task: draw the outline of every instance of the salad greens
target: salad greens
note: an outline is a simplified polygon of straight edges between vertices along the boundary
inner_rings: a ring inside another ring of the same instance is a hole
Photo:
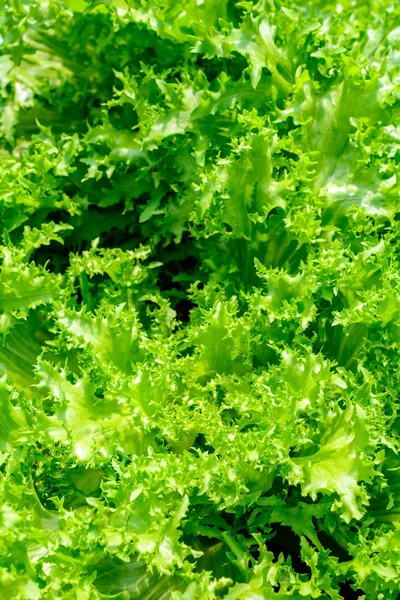
[[[15,600],[146,600],[397,599],[400,586],[400,200],[400,5],[392,0],[290,0],[5,0],[0,10],[0,214],[2,236],[0,286],[0,598]]]

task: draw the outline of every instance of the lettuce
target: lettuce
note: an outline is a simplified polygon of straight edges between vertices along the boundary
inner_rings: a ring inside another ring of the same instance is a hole
[[[400,304],[400,178],[400,7],[388,0],[345,0],[341,3],[268,0],[147,0],[7,0],[0,14],[0,218],[1,222],[0,319],[0,597],[12,600],[168,600],[242,600],[322,598],[397,599],[400,586],[400,404],[399,400]]]

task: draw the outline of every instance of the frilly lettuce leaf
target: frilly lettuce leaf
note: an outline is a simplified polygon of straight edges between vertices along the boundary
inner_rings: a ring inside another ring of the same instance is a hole
[[[12,600],[103,600],[234,600],[366,597],[370,600],[397,599],[400,583],[399,388],[400,314],[399,145],[400,141],[399,6],[387,0],[329,2],[197,0],[69,0],[6,2],[0,16],[0,547],[0,596]]]

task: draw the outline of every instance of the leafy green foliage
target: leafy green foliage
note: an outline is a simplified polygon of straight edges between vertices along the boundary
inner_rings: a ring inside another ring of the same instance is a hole
[[[0,216],[2,233],[0,283],[0,597],[12,600],[126,600],[249,600],[302,598],[396,600],[400,586],[400,404],[399,399],[400,287],[400,8],[388,0],[330,2],[198,0],[6,0],[0,14]]]

